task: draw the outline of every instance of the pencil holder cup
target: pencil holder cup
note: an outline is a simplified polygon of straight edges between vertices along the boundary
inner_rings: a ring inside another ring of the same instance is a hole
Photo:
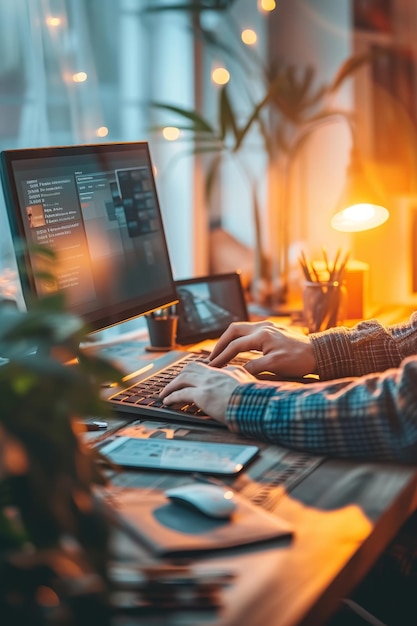
[[[176,338],[178,322],[178,316],[174,315],[147,315],[146,318],[150,343],[146,350],[163,351],[170,350],[174,348],[176,344]]]
[[[306,282],[303,293],[303,315],[305,325],[309,333],[318,332],[338,325],[342,301],[342,285],[338,282]]]

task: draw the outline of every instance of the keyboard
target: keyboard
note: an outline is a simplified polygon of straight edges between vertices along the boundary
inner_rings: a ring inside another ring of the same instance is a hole
[[[187,423],[203,423],[218,427],[222,425],[207,415],[198,407],[194,404],[186,404],[166,406],[159,398],[159,394],[164,387],[179,374],[186,365],[192,362],[206,362],[207,353],[203,351],[190,352],[174,350],[145,365],[135,373],[128,375],[129,381],[126,387],[119,387],[110,386],[104,393],[104,397],[111,404],[115,411],[157,419],[186,422]],[[247,362],[247,358],[238,357],[232,364],[242,365]]]
[[[159,393],[171,380],[177,376],[188,363],[195,362],[206,362],[209,352],[204,350],[187,351],[183,350],[173,350],[156,357],[151,352],[146,359],[138,348],[137,342],[125,342],[111,346],[100,352],[103,358],[107,358],[127,374],[124,378],[126,386],[117,386],[110,384],[103,392],[104,399],[108,401],[116,412],[129,413],[136,417],[147,417],[160,420],[180,421],[194,424],[202,421],[206,424],[218,427],[222,425],[207,415],[194,404],[171,406],[165,406],[159,398]],[[229,364],[243,366],[252,358],[258,357],[260,353],[252,352],[246,352],[238,355],[231,360]],[[314,382],[314,378],[297,379],[280,377],[279,379],[272,374],[265,372],[256,376],[261,380],[282,380],[302,382]]]

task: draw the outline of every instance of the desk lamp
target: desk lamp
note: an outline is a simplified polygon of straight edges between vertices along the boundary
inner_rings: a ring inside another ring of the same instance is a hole
[[[344,232],[359,232],[374,228],[384,223],[389,218],[389,213],[382,203],[382,199],[373,187],[365,174],[357,149],[353,147],[350,161],[347,172],[345,186],[338,203],[338,207],[331,220],[331,226],[336,230]]]
[[[346,177],[345,185],[339,200],[336,211],[331,220],[331,226],[338,231],[350,233],[357,233],[375,228],[383,224],[389,218],[389,212],[383,205],[383,201],[366,175],[357,148],[353,146]],[[346,277],[346,289],[351,294],[346,304],[346,314],[348,318],[364,318],[364,299],[365,295],[364,280],[364,267],[358,267],[359,262],[351,262]]]

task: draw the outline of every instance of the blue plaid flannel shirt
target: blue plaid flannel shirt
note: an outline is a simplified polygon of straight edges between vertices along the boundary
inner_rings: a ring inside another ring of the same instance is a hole
[[[410,462],[417,462],[417,311],[407,323],[385,327],[376,320],[362,322],[353,328],[338,327],[323,332],[310,335],[318,366],[319,382],[309,384],[286,382],[275,383],[255,382],[237,387],[230,400],[226,417],[230,430],[252,437],[265,440],[296,449],[329,456]]]

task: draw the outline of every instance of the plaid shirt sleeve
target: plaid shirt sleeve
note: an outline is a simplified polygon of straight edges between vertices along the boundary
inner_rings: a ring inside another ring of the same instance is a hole
[[[417,462],[417,356],[406,358],[398,369],[391,369],[379,374],[369,374],[360,378],[350,378],[306,384],[298,383],[272,383],[256,382],[238,386],[233,393],[228,406],[226,418],[230,430],[249,436],[320,455],[406,462]]]
[[[376,320],[365,321],[350,329],[342,327],[336,327],[320,333],[309,335],[315,354],[320,380],[327,380],[344,377],[359,376],[373,372],[381,372],[393,367],[398,367],[403,359],[408,356],[417,354],[417,312],[415,312],[407,323],[385,327]]]

